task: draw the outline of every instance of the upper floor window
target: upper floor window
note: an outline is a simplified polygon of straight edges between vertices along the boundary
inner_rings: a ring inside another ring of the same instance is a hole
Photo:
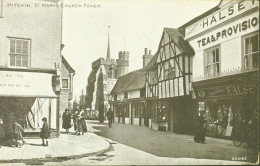
[[[127,99],[128,97],[128,92],[124,92],[124,98]]]
[[[13,67],[23,67],[27,68],[28,67],[29,53],[29,42],[31,41],[24,39],[20,39],[10,38],[10,48],[9,52],[10,58],[10,66]]]
[[[62,79],[62,89],[69,89],[69,79]]]
[[[170,79],[175,77],[176,76],[175,74],[176,70],[175,72],[175,66],[174,59],[170,59],[170,60],[165,62],[164,65],[164,79]]]
[[[254,34],[249,35],[243,38],[243,49],[244,47],[243,56],[243,68],[248,69],[248,68],[252,69],[254,68],[258,68],[259,66],[258,62],[259,62],[258,56],[259,52],[259,47],[258,43],[259,37],[258,33],[254,33]]]
[[[220,50],[219,46],[215,47],[214,47],[207,50],[205,50],[204,54],[205,70],[205,75],[211,76],[212,75],[218,74],[220,71]]]

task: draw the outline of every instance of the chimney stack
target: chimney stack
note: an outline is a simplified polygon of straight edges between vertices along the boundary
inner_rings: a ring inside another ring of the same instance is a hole
[[[145,55],[148,55],[148,48],[145,48]]]
[[[152,57],[152,53],[150,49],[149,51],[149,55],[148,52],[148,48],[145,48],[145,51],[143,57],[143,67],[144,67],[149,63],[153,56]]]

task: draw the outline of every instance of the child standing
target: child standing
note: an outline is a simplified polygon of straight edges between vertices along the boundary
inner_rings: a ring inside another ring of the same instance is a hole
[[[2,146],[4,140],[5,134],[4,128],[3,121],[4,120],[0,119],[0,147],[1,149],[1,144]]]
[[[44,117],[42,120],[43,121],[43,125],[40,133],[40,137],[42,138],[42,145],[44,146],[48,146],[48,140],[47,140],[50,136],[49,127],[47,122],[47,118]],[[46,140],[46,144],[45,142]]]

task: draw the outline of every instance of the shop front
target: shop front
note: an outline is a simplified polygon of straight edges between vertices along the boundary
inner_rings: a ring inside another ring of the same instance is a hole
[[[148,101],[148,110],[151,110],[150,114],[151,116],[151,120],[150,127],[152,130],[167,131],[171,131],[177,133],[188,134],[192,134],[193,128],[193,108],[194,104],[191,98],[191,96],[183,96],[179,97],[163,99],[155,99]]]
[[[50,128],[55,130],[58,126],[57,121],[57,97],[54,93],[52,83],[53,74],[49,73],[30,72],[10,71],[0,71],[0,118],[2,119],[5,126],[5,131],[6,139],[11,139],[13,130],[12,126],[14,122],[17,122],[24,127],[25,131],[25,135],[38,135],[42,126],[42,118],[47,117]]]
[[[207,135],[214,137],[230,137],[234,128],[243,125],[247,125],[252,118],[255,113],[259,114],[258,101],[258,69],[253,71],[247,71],[236,74],[195,82],[193,83],[193,87],[195,92],[197,104],[196,115],[203,114],[207,122]]]

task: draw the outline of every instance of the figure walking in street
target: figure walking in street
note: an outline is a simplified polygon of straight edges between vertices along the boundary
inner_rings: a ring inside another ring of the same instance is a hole
[[[71,114],[70,114],[68,109],[67,108],[63,114],[62,119],[63,120],[62,127],[63,128],[66,130],[66,133],[69,133],[69,129],[71,128]]]
[[[108,123],[110,129],[112,127],[113,113],[111,110],[111,109],[110,107],[107,113]]]
[[[24,142],[22,132],[23,134],[24,130],[23,128],[19,123],[15,122],[13,124],[14,137],[15,141],[15,146],[21,148],[21,146],[22,146]]]
[[[78,129],[78,134],[79,136],[81,131],[82,135],[84,135],[84,132],[87,132],[87,128],[85,118],[85,113],[82,107],[79,114],[79,124],[78,122],[79,126],[78,124],[79,131]]]
[[[201,142],[201,143],[205,142],[205,135],[206,131],[205,126],[205,120],[202,114],[200,114],[197,118],[195,124],[195,132],[194,141],[197,142]]]
[[[78,128],[79,114],[79,113],[78,109],[76,109],[73,115],[73,118],[74,130],[76,133],[77,135]]]
[[[0,117],[0,147],[1,149],[1,145],[2,145],[4,141],[5,133],[3,121]]]
[[[40,133],[40,137],[42,138],[42,145],[44,146],[48,146],[48,138],[50,137],[50,133],[49,128],[47,121],[47,118],[44,117],[42,120],[43,121],[43,125]],[[45,142],[46,140],[46,144]]]

